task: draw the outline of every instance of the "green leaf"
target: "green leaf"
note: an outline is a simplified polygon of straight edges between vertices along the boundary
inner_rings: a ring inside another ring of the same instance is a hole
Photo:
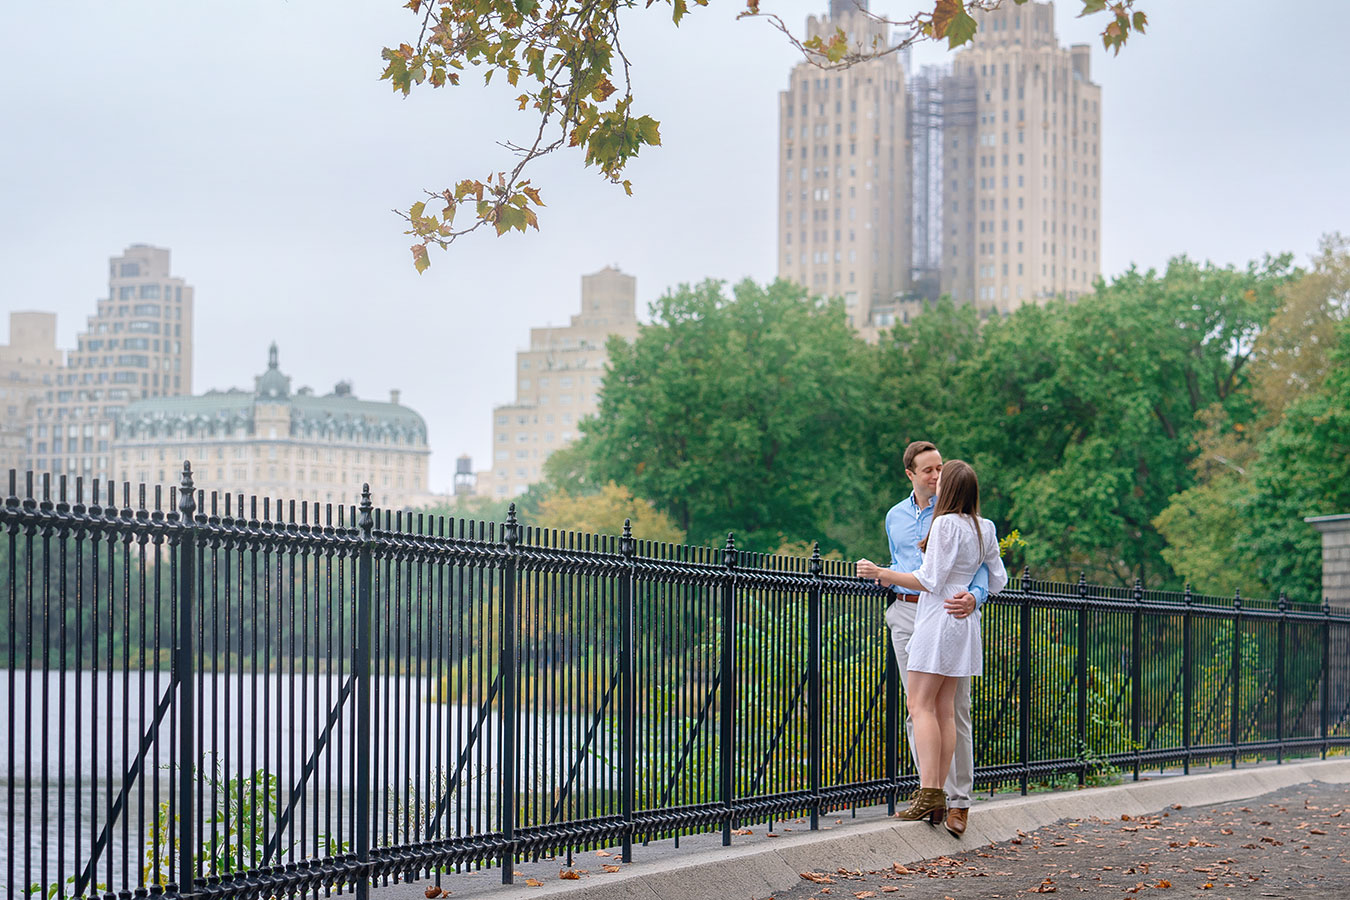
[[[949,44],[949,49],[959,46],[969,41],[974,35],[978,28],[978,23],[963,7],[949,24],[946,33]]]

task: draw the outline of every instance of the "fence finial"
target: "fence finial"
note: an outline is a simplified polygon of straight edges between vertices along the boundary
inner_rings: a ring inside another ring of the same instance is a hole
[[[626,558],[630,558],[635,554],[636,548],[636,542],[633,536],[631,524],[631,519],[626,518],[620,540],[620,553]]]
[[[1185,605],[1189,606],[1193,604],[1192,588],[1190,582],[1186,582],[1184,588],[1184,601]]]
[[[1279,611],[1284,612],[1291,608],[1285,591],[1281,590],[1278,597],[1278,607]]]
[[[813,576],[820,576],[823,572],[823,564],[818,541],[814,541],[812,554],[809,564],[809,573]]]
[[[1144,598],[1144,592],[1141,579],[1137,576],[1134,581],[1133,592],[1133,598],[1136,603],[1142,603]]]
[[[519,532],[520,526],[517,518],[516,505],[513,501],[508,508],[507,518],[502,530],[502,537],[503,541],[508,547],[513,548],[517,543],[519,539]]]
[[[371,537],[374,525],[373,516],[373,503],[369,483],[363,483],[362,497],[359,509],[358,527],[362,534],[362,538],[368,541]]]
[[[736,566],[738,553],[735,545],[733,532],[728,532],[727,540],[724,549],[724,565],[729,568],[733,568]]]
[[[191,468],[190,461],[184,460],[180,483],[178,506],[184,523],[191,523],[196,509],[195,491]]]
[[[1235,588],[1234,603],[1233,601],[1234,608],[1240,610],[1242,607],[1242,600],[1240,592],[1240,588]]]

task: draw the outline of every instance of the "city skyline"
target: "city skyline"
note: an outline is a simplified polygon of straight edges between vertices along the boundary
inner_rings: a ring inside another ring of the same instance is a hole
[[[42,70],[32,86],[0,96],[0,114],[13,126],[0,148],[6,283],[3,311],[56,311],[58,346],[66,351],[106,288],[106,261],[131,244],[148,243],[174,252],[174,271],[197,289],[194,391],[231,387],[254,374],[255,344],[277,340],[318,386],[349,378],[363,396],[396,390],[429,421],[433,490],[449,491],[457,455],[468,451],[480,467],[489,457],[491,408],[512,398],[514,359],[534,325],[565,323],[574,306],[576,278],[612,264],[636,276],[640,319],[650,301],[675,284],[713,277],[767,281],[775,274],[775,169],[760,162],[774,152],[779,95],[797,58],[784,39],[762,22],[734,22],[735,7],[695,9],[677,32],[658,12],[629,15],[639,105],[661,120],[664,145],[633,165],[634,199],[583,171],[575,155],[550,160],[537,172],[546,203],[539,233],[500,239],[477,235],[434,257],[430,272],[416,276],[398,220],[390,211],[455,177],[500,168],[510,161],[492,141],[521,134],[523,122],[485,104],[494,92],[469,88],[398,99],[378,80],[380,47],[409,38],[413,19],[394,5],[325,18],[309,0],[280,4],[260,0],[217,11],[139,3],[6,10],[0,40],[9,84]],[[1214,3],[1147,9],[1152,26],[1114,58],[1100,49],[1098,19],[1075,19],[1065,3],[1055,13],[1061,44],[1091,43],[1093,80],[1103,86],[1102,271],[1109,279],[1132,263],[1158,268],[1174,253],[1240,265],[1267,252],[1292,251],[1303,261],[1325,231],[1350,231],[1341,197],[1350,195],[1350,173],[1333,151],[1350,137],[1350,125],[1328,113],[1349,68],[1332,40],[1350,18],[1343,4],[1322,3],[1313,14],[1319,25],[1295,40],[1252,27],[1258,6]],[[39,35],[59,33],[80,66],[47,67]],[[821,0],[774,9],[793,24],[828,11]],[[938,48],[926,47],[916,64],[951,58]],[[186,38],[207,29],[221,37],[209,47]],[[693,56],[727,61],[721,66],[688,65]],[[874,6],[897,15],[909,7],[898,3]]]

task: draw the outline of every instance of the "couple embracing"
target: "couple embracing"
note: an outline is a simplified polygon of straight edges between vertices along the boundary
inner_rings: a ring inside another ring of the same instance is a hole
[[[882,568],[864,558],[857,563],[857,575],[891,588],[896,595],[887,609],[886,617],[909,712],[906,723],[910,746],[919,770],[920,786],[898,818],[942,823],[958,838],[966,829],[974,778],[973,744],[970,711],[970,677],[983,674],[979,610],[990,593],[1001,591],[1008,581],[993,523],[980,517],[978,480],[972,466],[955,459],[944,464],[936,445],[920,440],[907,446],[902,459],[914,492],[887,512],[886,530],[892,556],[890,568]]]

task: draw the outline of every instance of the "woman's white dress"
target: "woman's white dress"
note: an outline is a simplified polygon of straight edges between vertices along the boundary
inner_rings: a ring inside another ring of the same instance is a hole
[[[925,589],[918,597],[913,634],[908,645],[909,670],[951,676],[977,676],[983,674],[979,611],[963,619],[952,616],[944,608],[944,601],[968,589],[972,578],[982,564],[988,567],[990,595],[1007,585],[1008,577],[1000,557],[995,526],[990,520],[957,514],[946,514],[933,520],[921,568],[914,575]]]

